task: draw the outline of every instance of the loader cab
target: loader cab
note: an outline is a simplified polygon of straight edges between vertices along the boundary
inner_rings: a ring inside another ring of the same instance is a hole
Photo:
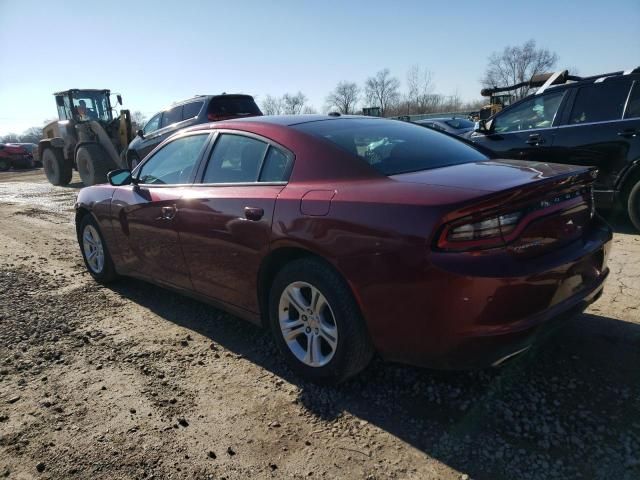
[[[113,114],[110,99],[110,90],[84,90],[75,89],[56,93],[55,94],[59,120],[72,120],[79,123],[93,120],[106,124],[113,121]]]

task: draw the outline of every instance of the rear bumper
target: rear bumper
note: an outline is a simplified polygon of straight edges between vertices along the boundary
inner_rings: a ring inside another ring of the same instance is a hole
[[[386,258],[377,255],[366,266],[360,261],[358,271],[353,273],[355,281],[352,285],[367,321],[373,342],[380,353],[385,359],[427,367],[447,369],[469,369],[486,367],[513,353],[528,347],[543,333],[564,320],[581,312],[599,297],[609,272],[607,265],[612,236],[610,226],[598,219],[591,232],[584,238],[553,252],[530,259],[515,258],[511,255],[481,255],[433,253],[426,259],[416,260],[416,251],[409,251]]]

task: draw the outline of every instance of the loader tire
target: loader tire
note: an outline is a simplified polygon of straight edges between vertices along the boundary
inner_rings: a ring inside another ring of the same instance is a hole
[[[78,148],[76,154],[76,163],[79,174],[85,186],[89,186],[107,182],[107,175],[108,171],[115,169],[110,160],[102,148],[96,144],[87,144]]]
[[[61,150],[53,147],[49,147],[44,149],[41,156],[43,166],[46,177],[51,184],[59,186],[64,186],[70,183],[72,176],[72,166],[71,161],[65,159]]]

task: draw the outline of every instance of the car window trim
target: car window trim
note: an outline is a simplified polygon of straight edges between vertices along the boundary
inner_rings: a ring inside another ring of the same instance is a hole
[[[635,88],[638,88],[640,91],[640,81],[636,80],[634,80],[631,84],[623,109],[623,113],[622,118],[623,120],[627,119],[631,119],[640,118],[640,116],[628,117],[627,116],[627,110],[629,102],[631,98],[631,96]]]
[[[295,160],[295,154],[289,149],[283,146],[277,142],[261,135],[246,131],[225,128],[223,129],[214,129],[213,136],[210,141],[210,145],[205,154],[202,160],[202,164],[196,175],[196,179],[194,181],[194,185],[207,185],[211,186],[230,185],[264,185],[272,183],[281,184],[287,184],[291,174]],[[267,144],[268,148],[266,149],[260,164],[256,181],[252,182],[212,183],[207,183],[203,182],[207,167],[211,159],[211,157],[219,138],[223,134],[231,134],[253,138]],[[281,182],[260,182],[259,179],[267,156],[271,147],[277,148],[283,152],[291,161],[286,173],[286,180]]]
[[[203,145],[194,164],[195,168],[190,178],[190,183],[178,184],[155,184],[137,183],[137,185],[147,187],[171,187],[191,185],[195,182],[200,164],[202,163],[203,157],[203,153],[208,150],[208,146],[211,141],[211,132],[198,130],[191,132],[184,132],[173,137],[168,141],[160,144],[142,160],[142,162],[138,165],[136,167],[132,173],[132,175],[139,183],[139,175],[144,165],[150,161],[159,151],[177,140],[190,136],[203,135],[207,136]]]
[[[606,120],[594,122],[574,123],[559,125],[557,128],[577,127],[591,125],[599,125],[611,123],[616,123],[634,120],[640,117],[632,117],[630,118],[625,118],[609,120]]]

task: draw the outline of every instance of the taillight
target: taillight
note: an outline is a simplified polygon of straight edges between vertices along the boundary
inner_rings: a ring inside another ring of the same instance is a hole
[[[478,248],[490,248],[494,246],[500,246],[503,242],[503,236],[512,232],[516,227],[523,214],[522,212],[512,212],[505,214],[485,219],[475,222],[462,223],[458,222],[450,225],[445,228],[438,243],[439,248],[458,250],[464,250]]]

